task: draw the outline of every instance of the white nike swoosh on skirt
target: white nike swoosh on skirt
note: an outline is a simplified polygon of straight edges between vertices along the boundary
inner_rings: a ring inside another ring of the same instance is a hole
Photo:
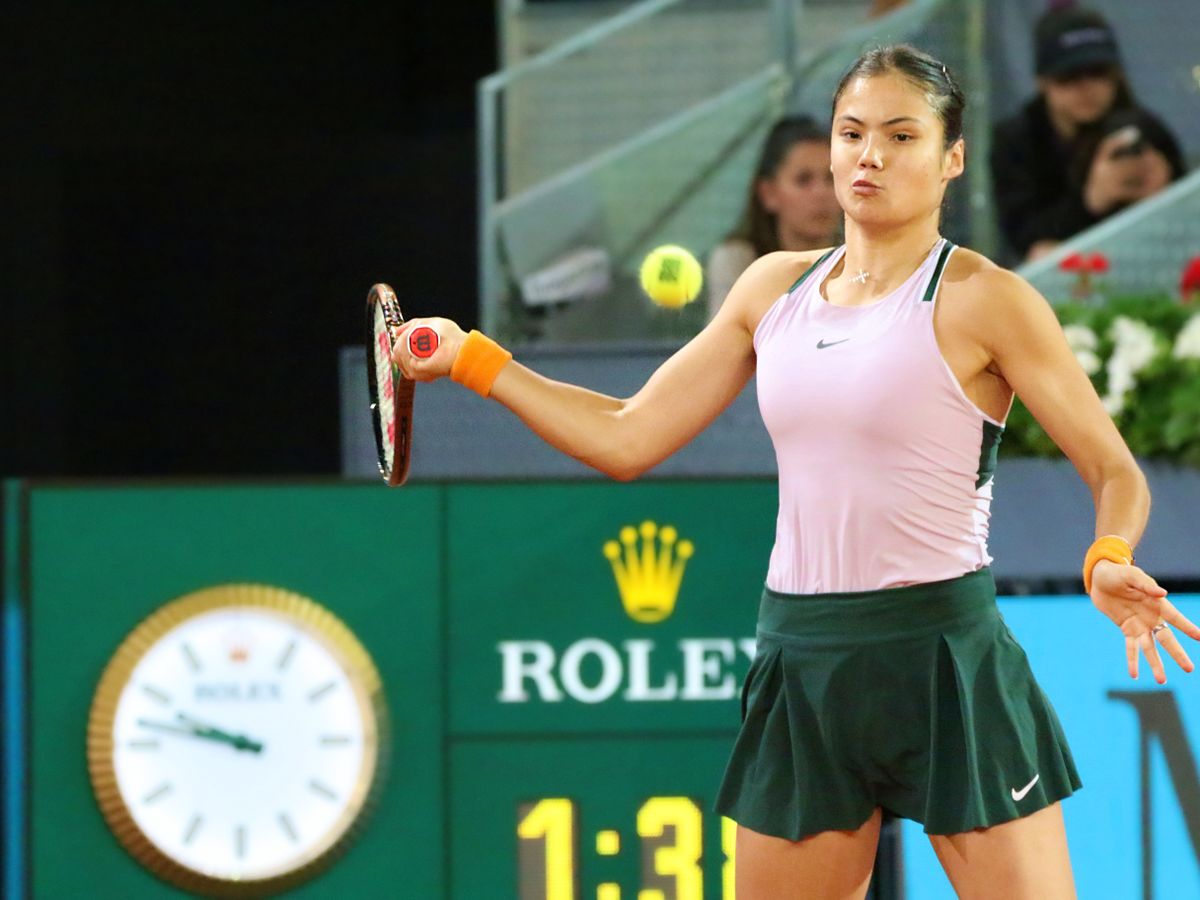
[[[1016,788],[1010,789],[1013,801],[1019,802],[1026,796],[1039,779],[1040,773],[1035,775],[1030,782],[1018,791]]]

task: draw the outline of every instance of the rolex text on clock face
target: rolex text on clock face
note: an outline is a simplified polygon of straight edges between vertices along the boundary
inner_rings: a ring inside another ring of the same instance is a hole
[[[235,606],[215,609],[188,618],[160,637],[142,656],[118,695],[113,723],[113,768],[119,793],[138,829],[169,859],[209,877],[241,881],[273,878],[297,869],[324,852],[342,836],[364,804],[376,766],[378,728],[369,696],[330,641],[296,620],[272,609]]]

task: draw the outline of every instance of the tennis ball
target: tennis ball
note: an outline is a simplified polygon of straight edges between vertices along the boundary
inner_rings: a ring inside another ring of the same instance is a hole
[[[640,283],[647,295],[658,305],[667,308],[679,308],[694,300],[701,289],[703,278],[701,266],[694,256],[685,248],[675,245],[663,245],[651,251],[640,266]]]

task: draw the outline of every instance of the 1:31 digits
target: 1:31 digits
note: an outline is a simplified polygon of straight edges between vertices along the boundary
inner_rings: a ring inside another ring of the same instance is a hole
[[[580,896],[578,888],[578,802],[569,798],[545,798],[519,805],[517,818],[518,854],[518,887],[520,900],[591,900]],[[636,830],[641,841],[653,844],[652,863],[643,880],[656,886],[642,886],[635,900],[699,900],[703,897],[702,846],[702,811],[691,797],[667,796],[647,799],[637,811]],[[736,822],[722,817],[722,896],[734,897],[734,854]],[[596,851],[600,856],[615,856],[623,852],[618,831],[604,830],[595,833]],[[597,886],[596,900],[621,900],[620,885],[608,881]]]

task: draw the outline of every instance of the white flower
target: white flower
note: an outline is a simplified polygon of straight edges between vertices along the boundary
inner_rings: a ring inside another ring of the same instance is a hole
[[[1089,326],[1077,324],[1070,324],[1063,327],[1063,332],[1069,346],[1083,370],[1090,376],[1094,374],[1100,370],[1102,363],[1095,351],[1099,343],[1097,335]]]
[[[1200,312],[1191,317],[1178,334],[1173,351],[1173,357],[1177,359],[1200,359]]]
[[[1128,392],[1136,386],[1138,374],[1150,364],[1161,351],[1154,329],[1144,323],[1125,316],[1119,316],[1113,322],[1109,333],[1115,345],[1107,366],[1107,393],[1101,400],[1109,414],[1114,417],[1124,409]]]
[[[1123,365],[1128,367],[1134,377],[1158,355],[1159,349],[1154,329],[1145,323],[1123,316],[1118,316],[1113,322],[1109,333],[1114,342],[1113,356],[1110,360],[1110,371],[1115,359],[1121,359]]]
[[[1098,345],[1098,338],[1094,331],[1088,326],[1079,324],[1068,324],[1063,327],[1063,331],[1069,346],[1078,355],[1079,350],[1095,350]]]
[[[1110,395],[1123,397],[1125,393],[1136,386],[1136,378],[1131,368],[1120,358],[1114,354],[1108,364],[1108,391]]]
[[[1098,355],[1092,351],[1087,349],[1079,349],[1074,352],[1075,357],[1082,368],[1087,375],[1091,376],[1097,373],[1102,367],[1102,363]]]
[[[1106,393],[1101,399],[1105,409],[1113,419],[1124,409],[1125,403],[1125,398],[1123,394],[1118,396]]]

